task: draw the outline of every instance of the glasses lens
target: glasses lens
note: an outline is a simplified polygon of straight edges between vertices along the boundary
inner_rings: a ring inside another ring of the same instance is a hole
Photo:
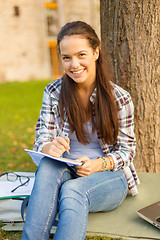
[[[5,174],[0,175],[0,181],[7,181],[8,179],[6,172]]]
[[[26,181],[27,183],[28,177],[22,176],[20,176],[20,177],[20,181],[23,185]]]
[[[16,174],[12,173],[8,173],[8,180],[11,181],[16,181],[18,177],[17,176]]]

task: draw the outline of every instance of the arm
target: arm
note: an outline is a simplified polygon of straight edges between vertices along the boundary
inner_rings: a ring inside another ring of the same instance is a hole
[[[69,148],[69,143],[68,139],[65,139],[59,136],[58,135],[58,128],[59,130],[58,123],[59,114],[58,111],[58,100],[55,93],[51,91],[49,91],[50,87],[46,87],[44,91],[43,101],[42,106],[38,120],[36,127],[35,137],[35,141],[33,149],[36,151],[38,151],[52,155],[58,157],[62,155],[64,151],[68,150]]]
[[[76,160],[83,162],[84,164],[81,166],[75,166],[76,170],[78,175],[83,177],[84,176],[88,176],[93,173],[95,172],[99,172],[108,170],[112,170],[114,166],[114,164],[113,160],[110,156],[106,157],[100,157],[96,159],[92,160],[85,156],[82,157]]]
[[[119,131],[116,143],[114,146],[110,146],[101,139],[100,138],[100,143],[102,148],[106,153],[106,157],[93,160],[91,160],[86,157],[84,157],[77,159],[84,162],[84,164],[85,165],[76,167],[77,171],[77,173],[81,176],[86,176],[94,172],[99,171],[111,170],[115,171],[126,166],[129,166],[132,161],[135,154],[136,142],[134,131],[134,108],[133,103],[130,96],[127,92],[122,89],[123,92],[118,92],[117,97],[117,103],[119,110]]]
[[[136,144],[136,140],[134,132],[134,107],[133,103],[129,94],[128,95],[123,102],[124,103],[120,106],[119,115],[119,132],[116,143],[114,147],[107,156],[111,156],[113,158],[114,162],[114,169],[112,170],[117,170],[123,167],[128,166],[129,166],[135,154]]]
[[[51,142],[52,138],[56,137],[57,135],[57,127],[55,123],[55,116],[54,118],[55,112],[51,109],[54,108],[53,103],[55,103],[55,105],[56,106],[56,99],[52,104],[51,99],[50,93],[47,88],[47,86],[44,91],[42,106],[37,123],[35,131],[35,140],[33,148],[35,151],[39,151],[41,152],[44,145]],[[56,108],[55,106],[55,110],[56,110]]]

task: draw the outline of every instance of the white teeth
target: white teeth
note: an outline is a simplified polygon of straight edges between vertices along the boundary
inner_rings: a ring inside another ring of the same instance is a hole
[[[77,74],[81,73],[82,71],[83,73],[83,68],[82,70],[76,71],[72,71],[72,73]]]

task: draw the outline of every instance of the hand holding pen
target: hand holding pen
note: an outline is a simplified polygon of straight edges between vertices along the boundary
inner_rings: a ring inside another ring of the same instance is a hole
[[[68,138],[64,138],[60,136],[59,136],[55,138],[52,142],[48,143],[43,147],[42,152],[50,155],[56,157],[60,157],[66,150],[69,155],[70,143],[70,139]]]

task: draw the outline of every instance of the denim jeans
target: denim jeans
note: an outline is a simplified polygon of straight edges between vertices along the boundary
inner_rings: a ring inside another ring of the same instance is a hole
[[[49,238],[51,228],[57,214],[57,209],[59,212],[59,221],[56,232],[54,236],[54,240],[81,240],[85,239],[88,220],[88,212],[110,211],[118,207],[126,197],[128,190],[127,180],[123,170],[114,171],[96,172],[86,177],[79,177],[75,175],[71,167],[64,163],[58,162],[44,157],[41,161],[36,173],[35,183],[32,192],[27,211],[26,221],[25,222],[21,240],[45,240]]]

